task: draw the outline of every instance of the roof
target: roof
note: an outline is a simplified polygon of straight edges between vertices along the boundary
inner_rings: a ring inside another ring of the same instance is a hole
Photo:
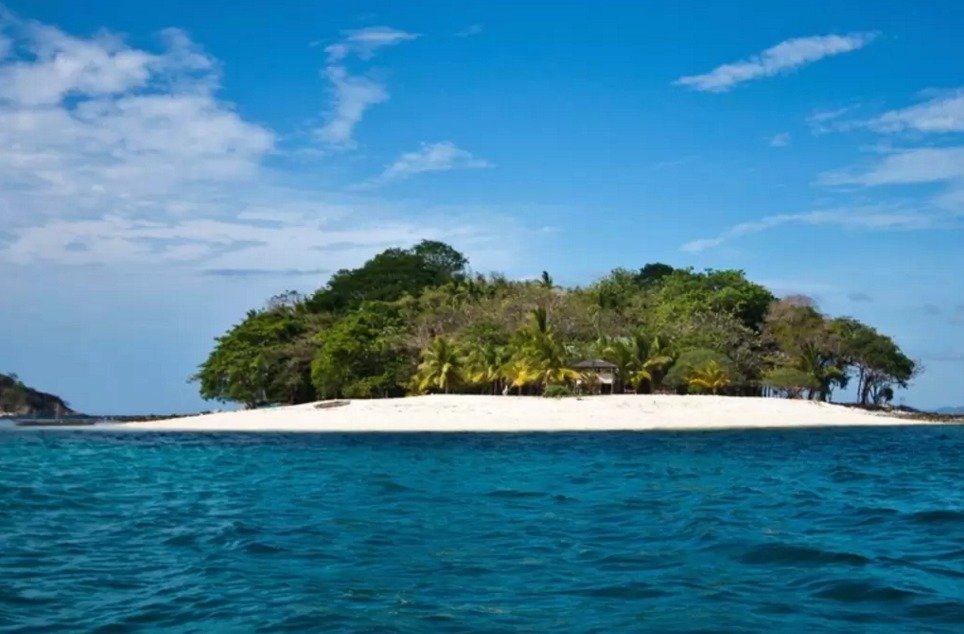
[[[607,361],[600,359],[587,359],[572,365],[573,369],[611,370],[615,370],[617,366]]]

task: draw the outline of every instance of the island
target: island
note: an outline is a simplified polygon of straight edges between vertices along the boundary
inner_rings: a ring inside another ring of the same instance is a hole
[[[938,421],[934,417],[914,416],[891,406],[896,391],[907,386],[922,369],[890,337],[852,317],[827,315],[807,296],[778,297],[737,270],[696,270],[652,262],[637,269],[620,268],[585,286],[561,287],[547,271],[532,279],[512,280],[503,275],[473,273],[464,254],[441,242],[423,241],[410,248],[384,250],[358,268],[339,270],[324,287],[310,294],[284,292],[253,310],[219,338],[194,377],[203,397],[233,404],[241,410],[135,424],[138,429],[325,431],[509,431],[663,429],[902,424]],[[852,403],[832,404],[834,394],[849,386]]]

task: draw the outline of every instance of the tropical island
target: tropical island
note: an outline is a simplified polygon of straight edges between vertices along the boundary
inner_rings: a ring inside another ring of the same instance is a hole
[[[324,399],[369,399],[433,393],[540,395],[698,393],[738,396],[779,396],[829,402],[835,390],[855,383],[859,405],[884,405],[921,370],[889,337],[853,318],[824,316],[810,299],[799,295],[778,299],[765,287],[747,280],[742,271],[676,269],[664,264],[648,264],[637,270],[617,269],[586,287],[560,288],[546,271],[537,280],[513,281],[499,274],[483,275],[469,272],[467,257],[442,242],[424,241],[409,249],[387,249],[356,269],[337,271],[324,288],[307,297],[290,291],[273,298],[222,335],[194,378],[204,398],[242,404],[246,408],[304,403]]]
[[[248,314],[220,337],[194,377],[204,398],[235,403],[247,410],[176,420],[177,427],[247,428],[388,429],[459,429],[485,418],[489,427],[582,428],[590,424],[607,428],[659,428],[666,420],[683,427],[907,423],[907,419],[879,414],[922,369],[890,337],[851,317],[828,317],[806,296],[778,297],[737,270],[695,271],[652,262],[636,270],[619,269],[584,287],[562,288],[545,272],[536,280],[511,280],[502,275],[473,273],[464,254],[439,241],[424,241],[408,249],[392,248],[377,254],[359,268],[339,270],[314,294],[282,293]],[[850,386],[857,397],[850,407],[829,404],[835,392]],[[172,424],[161,421],[145,424],[164,429]]]

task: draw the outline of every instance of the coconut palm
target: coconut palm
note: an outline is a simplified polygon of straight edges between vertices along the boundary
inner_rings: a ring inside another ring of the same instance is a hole
[[[714,360],[710,360],[703,365],[698,367],[693,370],[688,379],[688,383],[691,388],[695,387],[709,391],[713,394],[717,394],[722,389],[729,385],[730,380],[726,372],[718,362]]]
[[[674,357],[668,346],[666,339],[657,335],[651,341],[643,340],[647,342],[645,355],[641,357],[643,360],[642,367],[646,370],[649,375],[645,380],[650,382],[653,387],[658,389],[667,370],[674,363]]]
[[[569,367],[566,350],[557,340],[549,325],[547,311],[541,307],[532,310],[530,314],[530,323],[519,330],[513,338],[512,345],[513,351],[511,359],[505,370],[505,377],[515,387],[521,388],[527,383],[539,382],[543,387],[553,383],[561,384],[581,378],[581,373]]]
[[[490,385],[494,394],[498,392],[503,375],[503,367],[508,359],[505,348],[492,342],[480,341],[470,347],[465,357],[465,370],[467,379],[472,383]]]
[[[437,337],[422,353],[422,361],[418,367],[415,378],[419,391],[424,392],[435,388],[449,393],[452,388],[462,383],[464,379],[462,361],[456,349],[450,341],[443,337]]]

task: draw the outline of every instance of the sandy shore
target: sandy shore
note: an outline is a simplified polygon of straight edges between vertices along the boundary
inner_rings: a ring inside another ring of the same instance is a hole
[[[102,429],[185,431],[342,432],[488,432],[619,430],[692,430],[738,428],[907,425],[927,422],[863,411],[833,404],[771,398],[741,398],[714,396],[626,395],[557,399],[521,397],[452,395],[434,395],[399,399],[349,401],[345,406],[320,409],[313,404],[244,411],[217,413],[191,417],[104,426],[97,426]]]

